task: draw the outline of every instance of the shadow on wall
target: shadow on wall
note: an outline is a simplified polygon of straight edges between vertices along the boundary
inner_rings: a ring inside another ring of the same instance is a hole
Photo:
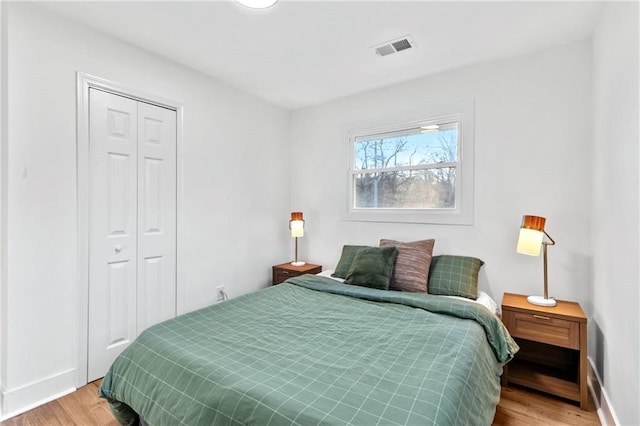
[[[592,320],[591,325],[595,331],[595,359],[592,361],[595,363],[595,367],[603,388],[606,388],[606,380],[604,367],[605,363],[605,355],[604,351],[605,345],[605,337],[597,322],[594,320]]]
[[[492,287],[484,266],[480,270],[478,276],[478,290],[482,290],[488,294],[499,304],[501,304],[502,294],[496,294],[496,291]]]
[[[581,253],[569,251],[564,259],[558,259],[561,263],[559,266],[567,278],[567,282],[561,283],[554,281],[555,288],[562,296],[568,300],[578,301],[589,318],[593,312],[592,293],[593,272],[592,258]]]

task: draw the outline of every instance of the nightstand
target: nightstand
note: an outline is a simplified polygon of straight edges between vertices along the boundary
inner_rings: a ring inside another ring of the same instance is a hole
[[[275,285],[280,283],[284,281],[289,278],[305,274],[316,274],[322,272],[322,266],[314,264],[307,263],[302,266],[294,266],[289,263],[283,263],[272,267],[273,279],[272,284]]]
[[[527,296],[505,293],[502,302],[502,320],[510,333],[521,348],[514,359],[505,366],[502,378],[502,384],[514,383],[578,402],[581,409],[586,409],[588,396],[587,390],[587,318],[578,302],[558,301],[556,307],[543,307],[527,303]]]

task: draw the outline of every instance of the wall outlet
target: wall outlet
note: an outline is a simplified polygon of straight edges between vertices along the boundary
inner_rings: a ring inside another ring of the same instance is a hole
[[[226,291],[224,286],[218,286],[217,289],[216,293],[217,295],[217,301],[222,301],[226,300],[227,296]]]

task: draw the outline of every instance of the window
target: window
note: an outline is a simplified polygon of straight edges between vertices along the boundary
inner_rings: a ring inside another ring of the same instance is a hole
[[[429,116],[399,123],[348,131],[349,137],[348,207],[346,219],[402,222],[472,224],[473,167],[472,107],[462,111],[445,115]]]

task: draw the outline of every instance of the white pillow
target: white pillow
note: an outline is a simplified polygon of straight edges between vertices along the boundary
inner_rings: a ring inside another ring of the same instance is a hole
[[[485,307],[492,313],[499,316],[499,307],[495,301],[486,293],[479,290],[478,293],[478,299],[474,300],[467,298],[456,296],[445,296],[443,297],[453,298],[459,300],[467,301],[468,302],[477,303]]]
[[[334,277],[330,274],[332,274],[336,271],[333,269],[328,269],[330,270],[325,270],[317,274],[319,276],[327,277],[340,282],[343,283],[344,281],[344,279],[336,277]]]

